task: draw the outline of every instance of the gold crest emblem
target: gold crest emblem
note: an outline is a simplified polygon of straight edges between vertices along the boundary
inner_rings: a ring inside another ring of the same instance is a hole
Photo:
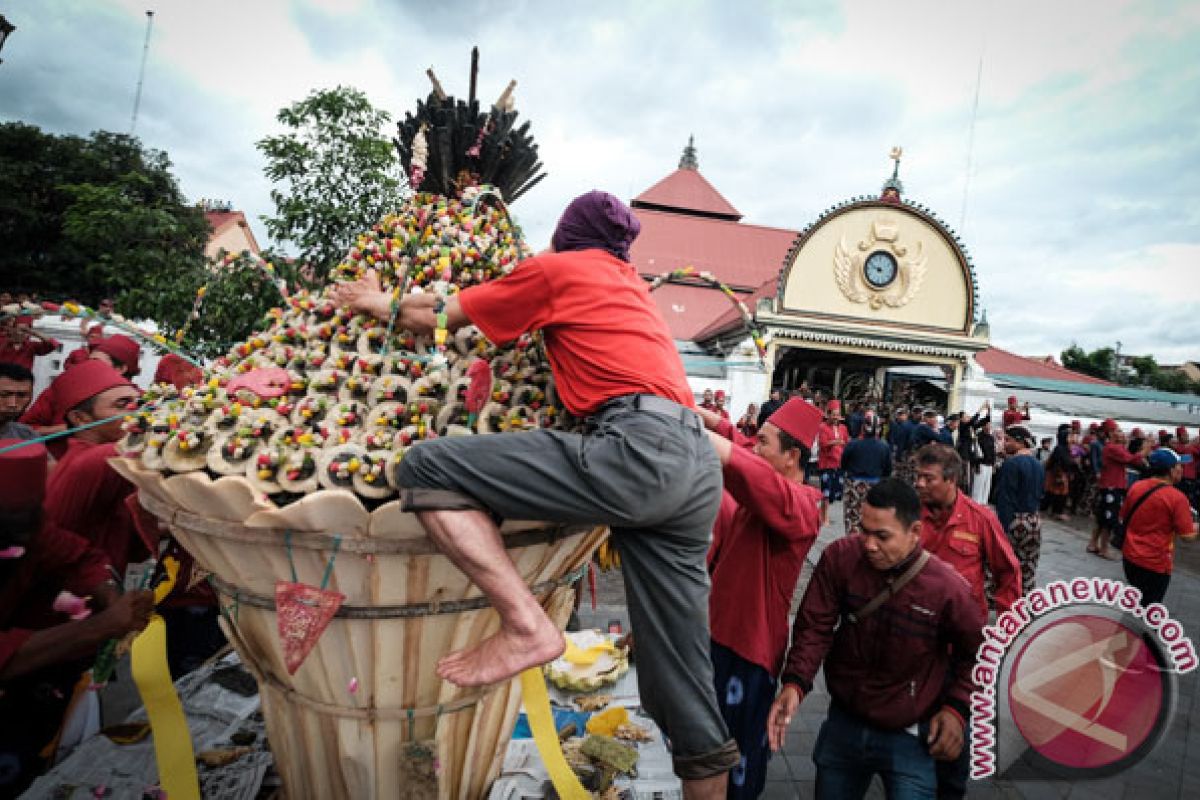
[[[895,220],[885,217],[880,217],[872,222],[868,236],[856,243],[853,250],[848,246],[844,232],[835,248],[834,259],[834,272],[836,281],[843,294],[852,302],[869,304],[874,311],[884,306],[898,308],[908,303],[921,287],[925,277],[927,259],[923,252],[923,244],[918,240],[912,246],[900,243],[899,226]]]

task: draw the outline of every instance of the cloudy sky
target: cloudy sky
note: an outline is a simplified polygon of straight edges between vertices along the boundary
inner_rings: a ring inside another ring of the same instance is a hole
[[[903,145],[906,196],[931,207],[964,236],[973,255],[995,344],[1027,355],[1057,353],[1073,340],[1090,349],[1122,342],[1122,352],[1151,352],[1164,364],[1200,356],[1200,3],[1015,0],[1007,2],[692,2],[657,0],[595,4],[373,0],[172,0],[14,0],[3,11],[17,28],[4,47],[0,69],[0,120],[21,120],[60,133],[128,131],[148,9],[156,11],[137,133],[147,145],[168,151],[186,196],[228,199],[246,212],[261,243],[267,238],[258,217],[273,211],[255,142],[277,131],[275,112],[318,88],[353,84],[396,117],[429,91],[423,71],[432,64],[450,94],[466,94],[470,46],[482,48],[480,96],[490,98],[516,77],[518,109],[532,122],[550,176],[513,210],[536,246],[546,242],[560,208],[576,193],[600,186],[629,199],[673,170],[689,134],[695,134],[702,173],[753,223],[800,229],[839,199],[878,191],[891,145]]]

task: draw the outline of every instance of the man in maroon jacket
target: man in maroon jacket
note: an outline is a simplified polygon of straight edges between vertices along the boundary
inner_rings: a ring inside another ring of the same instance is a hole
[[[962,751],[974,656],[982,640],[983,614],[960,575],[937,556],[926,554],[921,545],[921,503],[915,491],[904,482],[890,477],[873,486],[862,507],[862,533],[836,540],[825,549],[800,606],[782,680],[784,685],[769,714],[767,734],[773,751],[781,748],[786,730],[802,698],[810,691],[821,663],[832,702],[812,757],[817,767],[817,797],[855,798],[864,796],[875,773],[880,773],[888,796],[934,796],[937,787],[936,760],[955,761]]]

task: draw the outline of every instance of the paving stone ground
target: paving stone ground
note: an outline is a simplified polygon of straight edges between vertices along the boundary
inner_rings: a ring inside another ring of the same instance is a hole
[[[969,783],[968,798],[1029,800],[1164,800],[1200,798],[1200,687],[1199,670],[1178,677],[1179,699],[1170,729],[1155,750],[1137,765],[1108,779],[1083,781],[988,779]],[[815,769],[811,757],[817,733],[828,709],[829,697],[820,678],[811,695],[805,699],[787,735],[785,748],[770,761],[765,800],[793,800],[815,796]],[[1057,579],[1094,576],[1124,580],[1120,561],[1107,561],[1085,551],[1091,522],[1081,517],[1065,522],[1049,519],[1043,521],[1043,544],[1036,582],[1041,586]],[[1193,642],[1200,642],[1200,542],[1177,546],[1174,574],[1165,600],[1173,618],[1180,621]],[[586,592],[579,617],[585,626],[606,627],[610,620],[618,620],[628,629],[628,620],[619,572],[599,576],[595,611],[590,606],[590,596]],[[793,606],[794,611],[823,548],[843,532],[840,508],[834,508],[809,556],[798,585]],[[882,785],[877,778],[867,797],[884,798]]]

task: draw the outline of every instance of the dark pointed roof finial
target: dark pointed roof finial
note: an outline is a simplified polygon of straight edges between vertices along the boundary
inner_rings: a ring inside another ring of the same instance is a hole
[[[679,169],[686,169],[698,171],[698,160],[693,135],[689,135],[689,140],[688,144],[684,149],[682,156],[679,163]]]
[[[902,147],[896,146],[890,150],[889,156],[894,162],[894,167],[892,175],[889,179],[885,181],[882,187],[881,198],[886,201],[896,202],[900,202],[900,196],[903,191],[903,185],[898,176],[899,165],[903,152]]]

